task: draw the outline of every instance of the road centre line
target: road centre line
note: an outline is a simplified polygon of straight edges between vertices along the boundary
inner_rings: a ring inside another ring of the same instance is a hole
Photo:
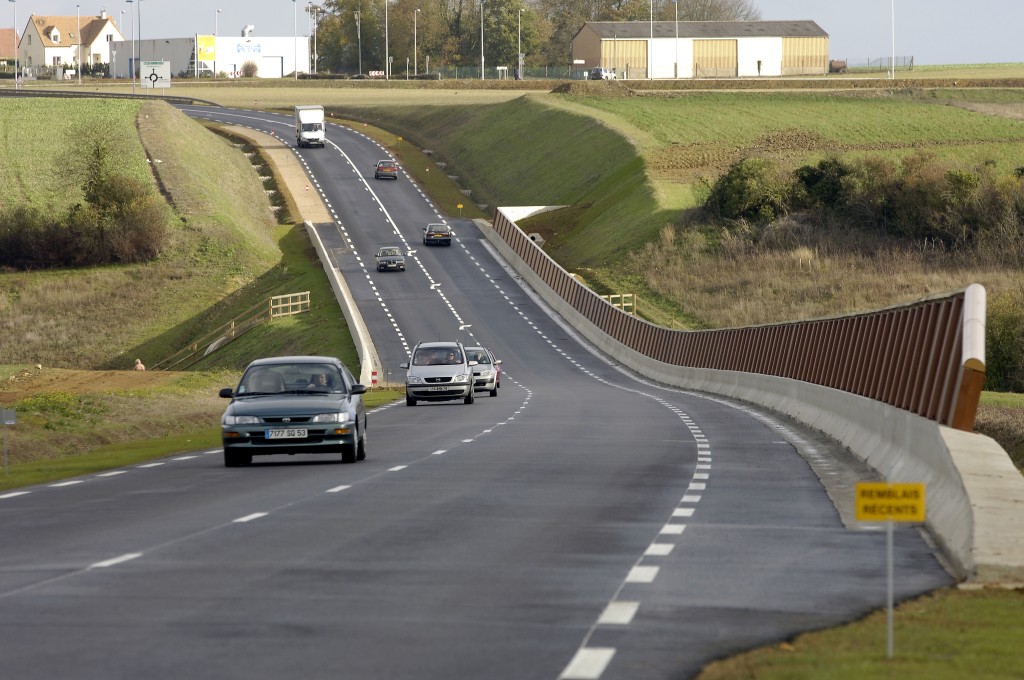
[[[129,553],[124,555],[99,562],[93,564],[88,566],[87,569],[106,568],[132,560],[142,556],[142,553]]]
[[[17,491],[11,492],[6,494],[0,495],[0,499],[5,499],[12,498],[23,495],[27,495],[31,492],[25,491]]]
[[[249,522],[266,516],[270,513],[264,512],[257,512],[249,515],[238,518],[232,521],[235,523],[244,523]]]

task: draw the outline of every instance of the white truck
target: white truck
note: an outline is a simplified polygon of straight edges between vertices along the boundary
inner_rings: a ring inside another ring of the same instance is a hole
[[[326,141],[324,108],[320,105],[295,105],[294,109],[296,142],[298,147],[311,146],[324,146]]]

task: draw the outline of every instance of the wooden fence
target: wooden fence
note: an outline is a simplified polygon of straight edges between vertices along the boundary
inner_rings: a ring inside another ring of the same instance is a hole
[[[181,350],[151,366],[151,370],[183,370],[217,349],[227,344],[249,330],[272,319],[310,311],[310,292],[303,292],[274,296],[256,305],[225,324],[207,333]]]

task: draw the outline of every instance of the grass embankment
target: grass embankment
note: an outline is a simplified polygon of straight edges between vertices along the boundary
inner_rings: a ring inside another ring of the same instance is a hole
[[[7,272],[0,274],[0,374],[0,402],[19,413],[10,479],[0,480],[0,488],[33,483],[124,464],[178,450],[216,445],[219,417],[225,403],[215,395],[218,388],[232,384],[248,360],[273,353],[319,353],[337,356],[353,367],[358,357],[326,278],[302,226],[277,222],[268,192],[273,183],[259,178],[271,174],[255,153],[223,138],[161,103],[75,101],[84,114],[138,134],[132,156],[124,159],[124,167],[137,167],[162,190],[172,213],[173,242],[159,260],[149,265],[45,272]],[[136,357],[151,365],[271,295],[310,290],[312,312],[263,325],[198,363],[191,372],[176,374],[160,385],[136,387],[129,372],[113,388],[107,375],[92,390],[87,386],[69,391],[56,387],[18,402],[3,398],[17,391],[23,370],[88,369],[131,369]],[[55,195],[49,181],[63,145],[73,149],[76,126],[60,125],[68,105],[54,100],[17,101],[33,107],[29,115],[15,116],[4,129],[9,149],[25,148],[27,135],[41,126],[57,131],[38,154],[8,153],[0,155],[0,177],[23,179],[0,184],[2,202],[46,202],[59,208],[76,202],[81,193],[72,183]]]

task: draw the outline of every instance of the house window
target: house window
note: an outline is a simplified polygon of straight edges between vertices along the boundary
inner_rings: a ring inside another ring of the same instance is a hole
[[[53,66],[60,66],[61,62],[61,57],[58,55],[53,57]]]
[[[108,34],[106,37],[106,41],[108,42],[112,42],[113,40],[113,34]]]
[[[56,44],[60,44],[61,38],[59,31],[55,28],[51,33],[51,40]]]

